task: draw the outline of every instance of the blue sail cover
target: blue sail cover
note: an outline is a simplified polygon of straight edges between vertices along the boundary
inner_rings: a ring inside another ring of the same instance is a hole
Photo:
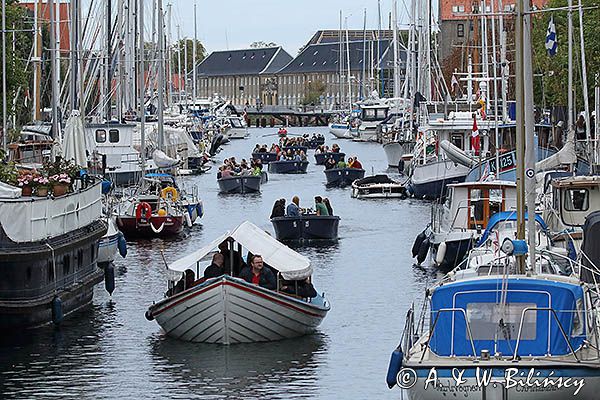
[[[482,245],[487,239],[491,231],[495,228],[498,223],[505,221],[517,221],[517,211],[503,211],[492,215],[488,221],[486,228],[482,236],[476,245],[477,247]],[[541,226],[544,231],[547,231],[548,228],[545,222],[541,216],[536,214],[535,217],[537,224]],[[525,220],[528,220],[528,214],[526,211],[525,216]]]
[[[503,279],[470,279],[444,285],[435,289],[431,301],[431,324],[438,318],[430,343],[431,351],[440,356],[473,356],[473,351],[466,324],[465,317],[469,320],[476,354],[480,355],[482,350],[487,349],[492,354],[500,353],[504,356],[512,356],[516,346],[521,318],[524,308],[552,308],[556,313],[556,318],[548,311],[536,310],[526,311],[518,351],[519,356],[565,355],[571,353],[568,344],[560,330],[557,319],[564,330],[572,346],[576,350],[581,346],[585,338],[585,323],[584,310],[575,311],[578,305],[582,307],[583,289],[578,285],[554,281],[529,278],[508,278],[505,305],[501,306],[503,294]],[[460,309],[466,311],[447,311],[439,312],[439,309]],[[499,324],[500,314],[503,318]]]

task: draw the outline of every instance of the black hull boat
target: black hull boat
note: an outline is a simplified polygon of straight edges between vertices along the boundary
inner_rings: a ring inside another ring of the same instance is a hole
[[[221,178],[216,181],[218,181],[220,193],[224,193],[228,194],[237,193],[241,194],[252,193],[256,193],[260,192],[261,184],[263,180],[263,176],[234,176],[232,177]],[[263,173],[265,175],[267,174]]]
[[[319,154],[315,153],[314,158],[315,156],[315,161],[317,165],[324,165],[327,159],[332,158],[333,158],[336,163],[340,161],[344,156],[345,158],[345,153],[339,153],[330,152],[326,153],[321,153]]]
[[[351,185],[356,179],[362,179],[365,174],[365,170],[356,168],[344,168],[342,169],[336,168],[327,170],[324,171],[326,178],[327,182],[327,186],[338,186],[342,187]]]
[[[310,149],[315,149],[319,147],[320,146],[325,144],[325,138],[323,137],[318,137],[320,138],[315,138],[310,140],[307,144],[307,147]]]
[[[340,218],[339,216],[328,216],[306,215],[302,215],[297,217],[277,217],[271,219],[277,239],[281,241],[311,241],[315,240],[334,241],[338,239],[338,229]]]
[[[263,164],[267,164],[272,162],[277,161],[277,153],[273,152],[254,152],[256,153],[252,153],[252,159],[256,160],[260,159]]]
[[[303,152],[306,154],[308,150],[308,147],[306,146],[294,145],[296,146],[287,146],[282,148],[282,150],[285,154],[289,149],[292,153],[295,153],[297,151]]]
[[[107,230],[107,225],[101,218],[101,198],[100,183],[83,191],[56,198],[22,197],[2,200],[0,215],[0,269],[3,277],[0,282],[0,336],[9,334],[17,329],[36,328],[53,322],[60,323],[64,317],[89,305],[92,301],[93,287],[104,279],[105,272],[98,267],[98,243]],[[114,290],[114,273],[108,274],[112,267],[107,267],[107,289]],[[46,214],[42,211],[54,210],[42,220],[30,216]]]
[[[307,172],[307,168],[309,163],[308,161],[291,161],[283,160],[269,163],[268,168],[269,172],[273,173],[282,174],[302,174]]]

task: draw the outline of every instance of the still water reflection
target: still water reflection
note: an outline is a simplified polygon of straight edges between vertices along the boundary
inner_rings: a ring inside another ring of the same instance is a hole
[[[413,200],[358,200],[350,198],[349,189],[326,188],[322,167],[314,165],[311,151],[308,173],[301,176],[271,175],[261,194],[249,196],[219,195],[214,170],[205,175],[185,178],[186,185],[198,185],[205,207],[205,215],[200,224],[174,240],[150,240],[129,243],[128,258],[117,260],[116,290],[111,299],[99,284],[91,307],[65,323],[60,329],[48,328],[26,333],[17,332],[17,338],[4,339],[0,345],[0,397],[9,399],[38,398],[91,398],[95,399],[132,398],[221,398],[392,399],[401,397],[399,391],[386,389],[385,374],[390,353],[400,339],[406,310],[413,301],[421,302],[424,287],[436,278],[432,270],[413,267],[410,251],[414,238],[429,221],[429,204]],[[143,317],[148,304],[163,298],[166,273],[161,251],[168,262],[194,250],[247,219],[264,229],[274,232],[268,219],[274,200],[283,197],[289,202],[293,194],[300,197],[302,207],[312,207],[314,195],[328,196],[337,215],[341,216],[339,241],[333,245],[295,248],[313,261],[315,286],[332,304],[331,311],[315,335],[273,343],[226,346],[185,343],[166,337],[155,322],[149,322]],[[381,145],[338,141],[348,156],[358,155],[368,173],[385,171],[386,161]],[[217,157],[247,158],[256,143],[269,144],[275,139],[274,130],[256,129],[249,140],[233,141]],[[291,129],[291,132],[311,132],[319,129]],[[333,141],[323,128],[329,146]]]

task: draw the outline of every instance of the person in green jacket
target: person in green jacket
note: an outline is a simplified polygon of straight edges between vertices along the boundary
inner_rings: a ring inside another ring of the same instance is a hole
[[[321,196],[316,196],[315,199],[315,210],[317,215],[322,216],[329,216],[329,214],[328,210],[326,206],[323,202],[323,200]]]
[[[347,165],[344,159],[344,157],[341,157],[336,166],[338,169],[342,169],[347,168]]]

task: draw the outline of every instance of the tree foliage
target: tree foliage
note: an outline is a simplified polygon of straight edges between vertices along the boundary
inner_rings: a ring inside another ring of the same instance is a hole
[[[533,21],[532,45],[533,49],[534,86],[536,104],[550,106],[567,104],[568,58],[567,11],[556,11],[540,14]],[[583,18],[583,31],[586,61],[588,85],[588,95],[592,105],[594,97],[593,89],[596,76],[600,71],[600,12],[598,8],[584,9]],[[573,15],[574,35],[573,67],[576,103],[582,104],[581,60],[578,11],[574,11]],[[545,48],[545,40],[547,27],[551,16],[553,16],[557,34],[558,48],[556,56],[549,56]],[[567,7],[567,0],[549,0],[547,8]],[[582,0],[582,6],[587,7],[597,5],[597,0]],[[583,108],[578,105],[577,108]]]
[[[316,105],[320,104],[321,96],[324,95],[327,87],[325,83],[320,80],[309,82],[305,85],[305,94],[302,100],[301,105]]]
[[[277,44],[273,42],[255,41],[250,44],[250,48],[261,48],[276,47],[277,45]]]
[[[191,72],[193,68],[193,57],[194,39],[189,38],[185,38],[174,44],[174,49],[173,53],[172,65],[176,68],[178,64],[178,50],[180,53],[182,70],[182,74],[185,66],[185,50],[187,46],[187,68],[188,72]],[[206,49],[200,41],[196,41],[196,53],[197,63],[203,61],[206,56]]]

